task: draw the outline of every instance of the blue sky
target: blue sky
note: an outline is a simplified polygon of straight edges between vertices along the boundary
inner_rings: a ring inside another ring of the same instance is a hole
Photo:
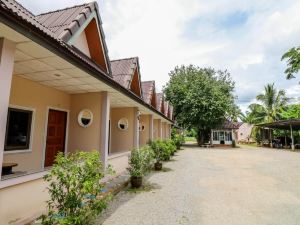
[[[284,74],[285,63],[280,60],[283,53],[292,47],[300,45],[300,1],[294,0],[279,1],[275,0],[180,0],[154,0],[150,1],[130,0],[123,1],[119,0],[109,0],[105,1],[98,1],[110,57],[112,59],[135,56],[139,56],[143,81],[156,79],[158,90],[169,80],[168,74],[176,65],[187,64],[193,64],[203,67],[212,67],[218,69],[228,69],[236,83],[237,102],[244,111],[247,107],[263,89],[267,83],[274,83],[278,89],[285,89],[290,97],[297,98],[300,94],[299,78],[287,81]],[[34,13],[38,13],[84,3],[84,0],[45,0],[41,1],[31,0],[21,0],[20,2]]]

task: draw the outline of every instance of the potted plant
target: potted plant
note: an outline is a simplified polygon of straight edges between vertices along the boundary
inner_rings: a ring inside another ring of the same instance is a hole
[[[131,179],[130,178],[132,188],[138,188],[142,186],[143,182],[143,177],[150,167],[152,165],[153,153],[151,152],[149,147],[145,147],[140,149],[135,149],[131,151],[131,155],[129,157],[129,166],[127,169],[129,172]]]
[[[154,169],[157,171],[161,170],[162,168],[162,161],[161,163],[162,157],[162,145],[160,140],[155,140],[157,141],[152,141],[150,144],[151,148],[153,149],[155,161],[154,165]]]

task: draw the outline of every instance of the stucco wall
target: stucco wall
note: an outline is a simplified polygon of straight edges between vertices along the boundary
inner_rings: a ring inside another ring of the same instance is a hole
[[[101,104],[102,100],[101,93],[88,93],[84,94],[76,94],[71,96],[71,100],[70,123],[69,140],[69,144],[68,148],[70,152],[78,150],[85,151],[96,150],[100,151],[101,137],[100,139],[101,131]],[[81,127],[78,123],[78,115],[82,109],[89,109],[93,114],[93,122],[89,127],[85,128]]]
[[[144,146],[149,142],[150,138],[150,115],[141,115],[140,118],[140,123],[144,125],[145,129],[142,131],[140,131],[140,136],[139,134],[140,140],[140,147]]]
[[[118,152],[123,152],[128,151],[133,149],[134,145],[134,122],[135,108],[112,108],[110,117],[111,119],[111,131],[110,150],[110,154],[112,154]],[[127,118],[129,125],[127,130],[120,130],[118,127],[118,121],[122,118]]]
[[[166,124],[167,126],[166,122],[162,122],[162,126],[161,124],[162,128],[162,139],[166,139]]]
[[[46,200],[48,200],[49,196],[46,190],[46,183],[41,179],[36,180],[9,187],[8,188],[0,189],[0,225],[14,224],[18,224],[22,220],[38,216],[43,213],[46,208]]]
[[[60,109],[69,110],[71,100],[70,95],[58,90],[41,85],[37,83],[17,76],[13,76],[10,98],[10,105],[31,108],[35,110],[33,123],[33,127],[31,140],[32,152],[9,154],[4,153],[4,158],[3,162],[13,162],[18,163],[18,167],[14,167],[14,170],[19,171],[25,171],[29,172],[38,171],[42,169],[43,155],[45,147],[45,139],[47,132],[46,127],[47,113],[48,107],[58,108]]]

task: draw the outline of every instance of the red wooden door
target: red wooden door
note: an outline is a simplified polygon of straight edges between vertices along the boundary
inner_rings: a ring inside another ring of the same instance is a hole
[[[67,112],[49,109],[48,119],[47,134],[46,144],[45,161],[44,165],[45,167],[52,166],[54,162],[56,156],[58,152],[64,152],[65,148],[66,130],[67,116]]]

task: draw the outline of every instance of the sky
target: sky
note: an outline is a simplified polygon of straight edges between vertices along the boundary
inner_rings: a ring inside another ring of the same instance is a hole
[[[297,101],[300,91],[299,78],[286,81],[284,71],[287,63],[281,60],[281,56],[292,47],[300,45],[300,0],[208,0],[153,0],[149,1],[133,0],[102,0],[98,1],[110,59],[115,59],[139,56],[142,80],[155,80],[157,88],[160,91],[169,79],[168,73],[178,65],[187,65],[192,64],[202,67],[210,67],[230,72],[236,85],[235,92],[237,103],[244,112],[250,103],[255,102],[255,96],[262,92],[264,86],[268,83],[275,83],[276,89],[285,89],[288,96]],[[20,0],[18,1],[35,14],[89,2],[84,0]]]

